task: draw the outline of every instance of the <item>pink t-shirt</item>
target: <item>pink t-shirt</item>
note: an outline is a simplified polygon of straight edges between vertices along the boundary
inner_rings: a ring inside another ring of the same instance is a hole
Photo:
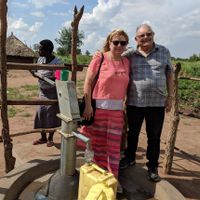
[[[104,53],[104,58],[100,71],[99,77],[93,91],[93,98],[96,99],[104,99],[119,100],[123,100],[126,96],[129,79],[129,66],[130,68],[129,60],[125,57],[123,57],[121,61],[116,61],[108,59],[106,55]],[[101,57],[97,57],[93,59],[89,65],[88,70],[96,74],[97,74],[98,70],[100,66]]]

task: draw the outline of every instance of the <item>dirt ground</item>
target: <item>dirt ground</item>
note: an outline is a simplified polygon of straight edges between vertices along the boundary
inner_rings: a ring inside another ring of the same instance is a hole
[[[170,128],[170,120],[171,116],[167,113],[164,125],[161,144],[161,149],[160,166],[159,170],[161,177],[165,179],[175,186],[187,199],[200,199],[200,132],[200,119],[190,117],[181,115],[176,140],[173,163],[172,167],[172,171],[170,175],[163,174],[162,169],[165,147],[168,140],[168,135]],[[19,107],[20,111],[16,116],[9,119],[10,133],[11,135],[32,130],[33,122],[36,106],[16,106]],[[16,71],[9,73],[8,80],[8,87],[19,87],[23,85],[30,85],[37,84],[37,80],[31,76],[29,72],[25,71]],[[137,163],[142,166],[145,166],[146,158],[145,159],[146,145],[146,140],[145,127],[143,127],[142,134],[141,132],[137,156]],[[23,151],[31,154],[29,145],[33,142],[28,140],[38,137],[36,135],[32,136],[28,136],[24,136],[13,137],[13,144],[14,148],[19,145],[23,137],[23,141],[27,137],[27,145],[23,144]],[[0,143],[0,149],[1,157],[0,166],[0,176],[4,176],[4,166],[3,145],[4,144]],[[30,160],[33,158],[31,156],[25,160]],[[42,154],[42,153],[37,155],[39,158]],[[22,113],[26,113],[26,116],[22,114]],[[0,124],[0,128],[2,128],[2,124]]]

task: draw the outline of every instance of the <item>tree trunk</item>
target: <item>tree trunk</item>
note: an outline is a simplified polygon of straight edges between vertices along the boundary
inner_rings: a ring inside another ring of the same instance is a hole
[[[178,62],[175,66],[174,86],[173,99],[172,106],[172,110],[170,114],[171,115],[170,130],[167,140],[167,142],[165,151],[165,155],[163,165],[163,171],[165,174],[169,174],[171,171],[173,159],[175,143],[176,139],[177,131],[180,118],[179,117],[178,98],[178,73],[179,73],[181,68],[181,64],[179,63]]]
[[[77,60],[76,56],[77,50],[77,42],[78,32],[78,28],[79,22],[83,14],[84,8],[84,7],[83,5],[79,12],[78,13],[77,9],[75,5],[74,12],[74,18],[72,22],[71,21],[72,33],[72,45],[71,49],[72,61],[72,76],[71,80],[75,82],[76,84],[76,80],[77,64]]]
[[[7,17],[6,19],[7,13],[7,0],[0,0],[0,45],[1,43],[0,52],[0,59],[1,79],[1,96],[2,102],[1,109],[2,129],[2,137],[4,145],[4,152],[6,173],[10,171],[14,168],[15,162],[16,159],[12,156],[12,151],[13,145],[10,138],[9,133],[9,127],[7,111],[7,75],[6,56],[6,42],[7,22]]]

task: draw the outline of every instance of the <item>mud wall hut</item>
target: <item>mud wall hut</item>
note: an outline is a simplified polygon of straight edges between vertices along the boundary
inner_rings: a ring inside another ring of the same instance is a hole
[[[37,54],[30,48],[20,40],[12,33],[11,34],[7,39],[6,42],[6,48],[7,62],[25,63],[35,63],[37,58]]]

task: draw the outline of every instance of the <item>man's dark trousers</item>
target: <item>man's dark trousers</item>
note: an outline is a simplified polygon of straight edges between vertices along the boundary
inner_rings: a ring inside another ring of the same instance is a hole
[[[160,138],[162,130],[164,120],[165,112],[165,108],[163,107],[137,107],[128,105],[127,108],[128,126],[129,128],[127,140],[127,148],[125,152],[125,155],[131,160],[135,160],[137,147],[138,146],[139,132],[140,134],[142,124],[145,118],[146,125],[147,139],[148,137],[147,151],[146,156],[148,161],[147,163],[147,167],[150,168],[157,168],[159,163],[158,163],[160,152]]]

